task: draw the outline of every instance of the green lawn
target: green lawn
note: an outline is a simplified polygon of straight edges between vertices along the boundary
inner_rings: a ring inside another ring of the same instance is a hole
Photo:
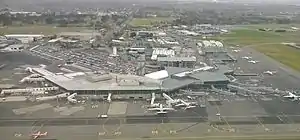
[[[279,44],[275,45],[264,45],[253,47],[257,50],[278,61],[296,70],[300,71],[300,62],[299,64],[300,57],[300,50],[294,48]]]
[[[255,24],[251,25],[241,25],[237,27],[241,27],[250,29],[265,28],[270,28],[272,29],[283,28],[298,27],[299,29],[300,25],[300,24]]]
[[[130,25],[135,26],[149,26],[153,24],[161,22],[169,21],[172,19],[170,18],[155,17],[153,18],[133,18],[129,23]]]
[[[174,137],[162,137],[146,138],[142,138],[140,139],[151,140],[299,140],[299,136],[297,135],[287,135],[289,134],[283,135],[279,135],[275,134],[273,135],[269,134],[269,135],[233,135],[215,136],[211,136],[195,137],[180,137],[182,136]]]
[[[238,30],[233,30],[231,33],[227,34],[221,36],[221,39],[227,42],[239,44],[244,45],[250,45],[258,43],[264,43],[277,42],[281,43],[280,42],[284,41],[284,37],[281,35],[275,33],[269,32],[261,32],[256,30],[244,29],[236,29]]]
[[[0,34],[35,34],[43,34],[47,35],[56,34],[62,32],[74,32],[84,30],[88,28],[80,27],[64,27],[46,26],[35,25],[31,25],[29,26],[15,26],[1,27],[0,25]]]
[[[300,33],[300,31],[290,32],[281,33],[277,33],[272,31],[265,32],[256,30],[261,26],[254,25],[250,27],[252,28],[246,28],[242,29],[240,28],[232,30],[232,32],[231,33],[222,35],[218,37],[217,38],[223,41],[227,44],[233,44],[243,46],[250,46],[257,50],[278,61],[296,70],[300,71],[300,62],[299,64],[300,56],[300,50],[287,46],[280,44],[283,42],[292,42],[299,43]],[[276,28],[274,24],[269,27],[273,27]]]

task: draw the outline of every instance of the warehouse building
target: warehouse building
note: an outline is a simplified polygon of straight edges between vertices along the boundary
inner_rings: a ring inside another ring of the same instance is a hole
[[[173,56],[175,57],[157,57],[157,60],[160,65],[166,67],[182,67],[193,68],[196,62],[196,57],[179,57]]]
[[[208,62],[206,62],[210,65],[217,64],[225,64],[229,62],[235,62],[236,60],[232,55],[228,54],[227,50],[226,49],[222,43],[218,41],[212,40],[204,40],[198,43],[197,42],[197,46],[200,53],[201,51],[201,55],[205,56],[206,59],[207,57]]]

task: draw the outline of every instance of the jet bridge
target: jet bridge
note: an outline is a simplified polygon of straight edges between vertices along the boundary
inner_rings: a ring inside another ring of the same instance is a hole
[[[32,78],[27,77],[23,78],[20,82],[22,83],[27,82],[42,82],[47,80],[44,78]]]
[[[149,104],[153,105],[155,100],[155,93],[152,93],[151,103]]]
[[[8,89],[2,90],[0,94],[2,95],[6,94],[17,93],[31,93],[35,91],[54,91],[59,90],[59,87],[46,87],[42,88],[34,88],[18,89]]]
[[[36,98],[36,101],[43,101],[52,100],[60,98],[66,98],[71,94],[67,93],[65,93],[61,94],[52,96],[48,96],[40,97]]]
[[[277,90],[279,89],[274,89],[271,87],[250,87],[247,89],[260,90],[272,93],[285,94],[287,93],[287,91]]]
[[[254,91],[255,90],[250,90],[246,88],[233,85],[228,85],[228,88],[234,89],[241,90],[247,93],[256,94],[262,94],[262,92]]]
[[[234,73],[233,76],[260,76],[258,74],[254,73]]]
[[[241,86],[245,86],[249,87],[250,86],[255,87],[259,85],[255,84],[248,84],[240,83],[235,81],[231,81],[231,83],[236,84]]]
[[[156,96],[155,98],[155,93],[152,93],[152,99],[151,97],[150,107],[159,107],[160,104],[159,103],[155,103]]]
[[[111,102],[112,98],[111,100],[112,93],[108,93],[107,101],[110,102]]]
[[[236,93],[231,92],[224,90],[219,89],[215,88],[212,84],[211,89],[212,87],[212,91],[222,94],[227,95],[236,95]]]

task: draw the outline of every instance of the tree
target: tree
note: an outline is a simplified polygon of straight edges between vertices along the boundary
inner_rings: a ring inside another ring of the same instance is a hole
[[[103,22],[107,22],[109,18],[109,16],[107,15],[103,16],[101,18],[102,23]]]
[[[2,22],[3,26],[7,26],[12,25],[12,19],[8,16],[10,15],[4,14],[2,15],[0,15],[0,21]]]
[[[53,20],[55,20],[51,17],[47,17],[45,20],[46,24],[53,24]]]

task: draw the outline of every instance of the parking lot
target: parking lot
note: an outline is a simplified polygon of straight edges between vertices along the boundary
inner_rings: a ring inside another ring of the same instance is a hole
[[[43,45],[45,46],[40,46],[33,49],[32,51],[36,54],[47,58],[51,60],[63,60],[67,62],[65,63],[74,63],[81,66],[85,67],[89,69],[94,70],[106,72],[110,72],[124,74],[135,74],[136,64],[137,66],[136,62],[130,61],[125,61],[119,57],[111,57],[109,53],[103,50],[94,49],[90,48],[86,49],[65,49],[58,46],[57,46]]]

